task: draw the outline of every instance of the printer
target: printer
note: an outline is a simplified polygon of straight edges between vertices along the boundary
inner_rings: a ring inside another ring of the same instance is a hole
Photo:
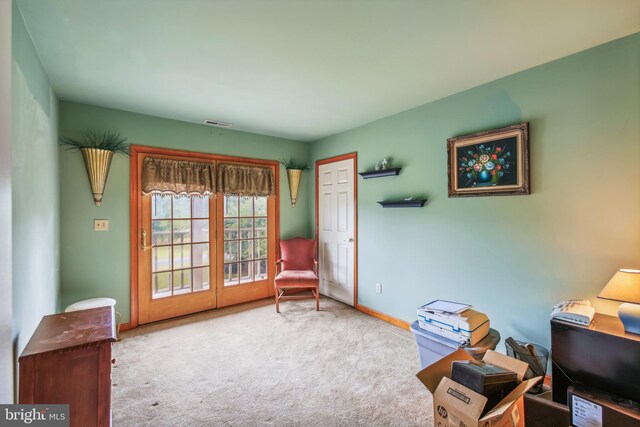
[[[431,303],[418,307],[418,321],[420,329],[424,330],[451,340],[458,342],[460,346],[473,346],[486,337],[489,332],[490,322],[488,318],[485,314],[469,308],[455,313],[433,310],[429,307]]]

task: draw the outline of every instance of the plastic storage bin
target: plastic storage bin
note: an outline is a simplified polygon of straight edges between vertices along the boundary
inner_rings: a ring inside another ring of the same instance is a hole
[[[419,353],[422,368],[429,366],[442,358],[452,353],[460,347],[459,343],[437,335],[427,331],[420,329],[418,321],[414,321],[411,325],[411,329],[414,334]],[[489,334],[474,346],[470,347],[463,347],[471,356],[480,361],[488,349],[495,349],[500,340],[500,334],[495,329],[490,329]]]
[[[458,347],[456,343],[419,328],[418,321],[414,321],[411,325],[411,329],[414,334],[419,353],[422,369],[434,363],[440,359],[454,352]]]

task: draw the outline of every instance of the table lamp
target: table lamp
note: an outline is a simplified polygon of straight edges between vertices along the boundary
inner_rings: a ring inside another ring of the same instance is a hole
[[[618,315],[624,326],[624,330],[629,333],[640,334],[640,270],[620,269],[613,276],[602,290],[598,296],[600,298],[613,300],[623,302],[618,309]]]

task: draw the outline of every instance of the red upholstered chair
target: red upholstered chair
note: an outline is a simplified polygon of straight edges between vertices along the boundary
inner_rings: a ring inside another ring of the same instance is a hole
[[[305,299],[316,299],[316,310],[319,310],[319,288],[318,265],[316,257],[316,240],[300,238],[287,239],[280,242],[281,259],[276,262],[276,276],[274,281],[276,310],[279,314],[279,302],[284,300]],[[312,293],[299,293],[287,295],[287,291],[293,290],[308,290]]]

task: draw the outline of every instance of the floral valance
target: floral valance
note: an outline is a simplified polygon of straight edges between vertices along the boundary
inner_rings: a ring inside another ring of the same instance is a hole
[[[260,196],[264,197],[275,196],[275,181],[273,169],[265,167],[221,163],[218,167],[218,179],[217,186],[218,192],[229,195],[258,197]]]
[[[144,194],[158,193],[163,194],[187,194],[195,196],[210,196],[215,194],[215,165],[208,163],[197,162],[146,157],[143,162],[142,173],[142,190]]]

